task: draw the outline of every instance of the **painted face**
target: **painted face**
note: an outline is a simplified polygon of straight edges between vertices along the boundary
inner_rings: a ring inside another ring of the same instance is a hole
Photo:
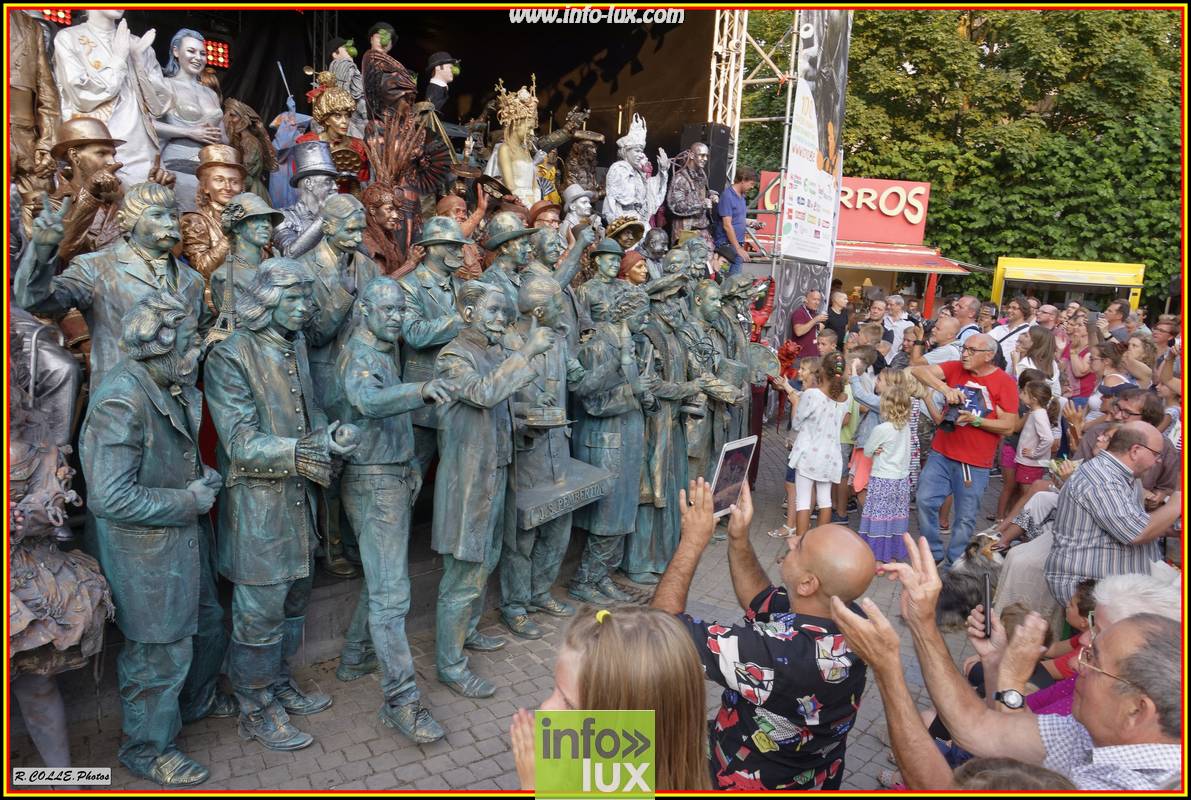
[[[703,169],[705,170],[709,160],[709,153],[706,147],[697,146],[693,148],[694,160],[699,169]]]
[[[85,180],[102,168],[116,163],[116,147],[103,143],[92,143],[69,149],[68,155],[76,174]]]
[[[400,219],[400,215],[394,203],[386,201],[374,210],[374,217],[384,231],[392,231],[397,229]]]
[[[640,333],[648,323],[649,317],[648,307],[637,313],[625,319],[626,323],[631,333]]]
[[[350,113],[343,111],[336,111],[328,114],[323,123],[325,128],[337,139],[341,139],[347,136],[350,119]]]
[[[576,710],[582,707],[579,691],[579,678],[581,667],[580,655],[573,649],[564,647],[560,650],[556,661],[553,693],[541,704],[540,711]]]
[[[402,320],[405,306],[403,293],[398,287],[386,286],[372,294],[369,303],[365,304],[366,312],[365,320],[368,330],[381,341],[392,343],[397,342],[401,334]]]
[[[700,293],[698,306],[702,317],[705,321],[710,321],[714,320],[721,310],[723,305],[721,291],[717,288],[709,288]]]
[[[139,217],[131,232],[131,238],[140,247],[156,255],[171,250],[181,239],[178,211],[174,207],[149,206]]]
[[[560,227],[560,220],[558,212],[553,209],[547,209],[538,215],[534,223],[534,228],[548,228],[556,230]]]
[[[688,242],[686,246],[691,258],[693,264],[700,266],[707,263],[710,256],[710,250],[704,240],[700,237],[696,237]]]
[[[341,252],[352,252],[361,244],[366,224],[365,215],[362,209],[354,212],[336,226],[329,236],[330,244],[337,250]]]
[[[243,192],[243,178],[239,170],[229,167],[216,165],[203,169],[201,179],[202,190],[208,195],[215,206],[222,208],[235,196]]]
[[[601,276],[608,280],[615,279],[619,273],[619,265],[620,257],[614,254],[608,253],[600,253],[595,255],[595,263],[598,271]]]
[[[628,271],[627,276],[629,282],[635,285],[641,285],[648,281],[649,277],[647,265],[643,260],[634,264]]]
[[[301,330],[311,321],[313,310],[313,297],[311,285],[306,283],[302,283],[285,287],[278,305],[273,310],[271,319],[273,324],[289,331],[296,332]]]
[[[614,238],[623,249],[628,250],[636,243],[636,238],[635,233],[631,230],[625,230],[618,233]]]
[[[263,247],[270,242],[273,231],[273,226],[270,217],[266,215],[257,215],[245,219],[237,224],[237,237],[257,247]]]
[[[426,246],[428,260],[435,264],[439,264],[448,272],[452,274],[463,266],[465,259],[462,244],[437,243]]]
[[[524,267],[528,262],[532,253],[532,244],[530,236],[521,236],[508,243],[507,251],[512,258],[514,264],[518,267]]]
[[[592,211],[592,206],[590,198],[583,196],[574,201],[572,207],[577,214],[581,217],[587,217],[591,215]]]
[[[497,344],[503,337],[508,324],[508,309],[503,293],[499,291],[488,291],[476,307],[470,309],[470,317],[468,321],[471,326],[481,332],[490,345]]]
[[[200,75],[207,64],[207,59],[205,43],[192,37],[185,37],[173,50],[173,56],[177,60],[181,70],[195,79]]]
[[[300,188],[309,194],[310,198],[316,205],[336,192],[337,188],[334,178],[324,175],[316,175],[303,178],[299,183]]]
[[[536,235],[538,252],[546,265],[553,266],[558,262],[565,248],[561,238],[558,234],[556,229],[545,228],[540,230]]]

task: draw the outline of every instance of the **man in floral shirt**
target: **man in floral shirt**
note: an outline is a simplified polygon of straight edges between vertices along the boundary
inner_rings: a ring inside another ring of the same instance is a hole
[[[743,621],[730,626],[695,619],[683,613],[691,579],[715,527],[710,487],[701,480],[691,483],[690,506],[684,497],[681,541],[652,601],[653,606],[677,614],[688,626],[708,677],[725,688],[719,714],[709,725],[713,784],[718,788],[744,791],[838,789],[842,781],[847,734],[854,722],[866,681],[866,665],[848,648],[829,611],[832,595],[850,604],[865,592],[876,570],[872,552],[857,534],[839,525],[820,526],[789,540],[789,548],[779,559],[783,587],[773,587],[748,540],[753,504],[746,484],[729,520],[729,562],[734,590],[746,613]]]

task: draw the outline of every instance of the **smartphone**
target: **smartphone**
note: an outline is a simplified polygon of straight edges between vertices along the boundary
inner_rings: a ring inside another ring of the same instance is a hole
[[[1088,311],[1088,322],[1093,325],[1098,324],[1099,312],[1093,311]]]
[[[992,631],[992,594],[991,579],[990,575],[986,572],[983,577],[983,598],[984,620],[984,639],[990,639]]]

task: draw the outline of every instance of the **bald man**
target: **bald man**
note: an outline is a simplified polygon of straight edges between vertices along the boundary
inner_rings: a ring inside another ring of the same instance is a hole
[[[916,366],[924,364],[938,365],[950,361],[961,360],[962,355],[961,346],[957,336],[961,323],[953,317],[941,316],[932,327],[928,342],[918,341],[912,350],[911,365]]]
[[[870,547],[855,533],[840,525],[823,525],[787,540],[787,546],[778,557],[782,586],[773,585],[748,539],[753,509],[747,481],[729,518],[729,564],[734,590],[745,613],[744,620],[730,626],[701,620],[684,613],[691,579],[716,526],[711,488],[700,478],[680,495],[682,522],[680,543],[653,597],[652,606],[679,616],[689,629],[708,678],[724,687],[721,710],[708,727],[714,788],[739,791],[839,789],[843,776],[847,734],[855,719],[866,682],[866,666],[848,647],[830,612],[833,595],[855,610],[854,601],[866,591],[877,567]]]
[[[982,331],[977,321],[981,307],[981,302],[973,296],[964,296],[955,302],[953,313],[954,318],[959,321],[960,325],[957,338],[961,344],[965,343],[968,337]]]

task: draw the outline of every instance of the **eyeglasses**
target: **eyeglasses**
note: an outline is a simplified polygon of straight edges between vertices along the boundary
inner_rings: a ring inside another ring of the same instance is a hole
[[[978,348],[966,346],[962,348],[962,352],[965,353],[993,352],[993,349],[983,348]]]
[[[1144,694],[1148,694],[1145,690],[1137,684],[1111,672],[1106,671],[1092,663],[1093,655],[1094,636],[1092,642],[1081,650],[1078,656],[1077,661],[1080,669],[1090,669],[1123,683],[1131,687]]]
[[[1163,456],[1163,452],[1162,451],[1151,448],[1146,445],[1139,443],[1135,446],[1142,447],[1145,449],[1150,451],[1155,457],[1156,461],[1161,461]]]

